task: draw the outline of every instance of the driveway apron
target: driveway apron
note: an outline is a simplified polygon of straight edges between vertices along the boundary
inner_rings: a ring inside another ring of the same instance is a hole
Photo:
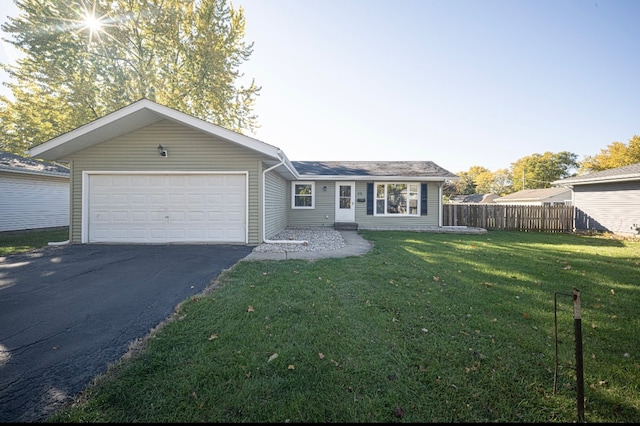
[[[95,376],[104,373],[109,365],[119,360],[127,351],[132,342],[147,335],[152,329],[170,316],[180,302],[203,291],[221,272],[249,254],[253,247],[238,245],[120,245],[72,244],[61,246],[52,246],[29,253],[0,257],[0,422],[40,422],[77,396]]]

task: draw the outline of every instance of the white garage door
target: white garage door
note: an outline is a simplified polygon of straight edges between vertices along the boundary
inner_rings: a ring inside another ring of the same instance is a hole
[[[123,242],[146,243],[187,242],[227,242],[246,243],[246,174],[91,174],[88,178],[88,208],[87,221],[88,242]]]

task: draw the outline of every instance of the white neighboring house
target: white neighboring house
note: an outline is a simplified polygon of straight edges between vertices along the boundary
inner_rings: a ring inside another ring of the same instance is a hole
[[[69,169],[61,165],[40,161],[30,158],[23,157],[0,150],[0,232],[44,228],[69,226],[70,185],[70,174]]]
[[[522,190],[496,199],[493,201],[498,204],[509,205],[531,205],[542,206],[565,205],[572,205],[572,192],[571,188],[563,187],[554,187],[550,188]]]

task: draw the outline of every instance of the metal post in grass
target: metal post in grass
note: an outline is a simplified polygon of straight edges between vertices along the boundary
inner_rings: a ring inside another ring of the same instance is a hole
[[[578,289],[574,287],[573,292],[574,322],[575,344],[576,367],[577,387],[577,402],[578,422],[584,422],[584,392],[583,369],[583,356],[582,339],[581,316],[581,308],[580,293]]]
[[[578,289],[574,287],[572,294],[554,292],[554,309],[555,331],[555,357],[554,390],[555,395],[557,388],[558,360],[558,342],[557,319],[557,295],[560,294],[572,297],[573,301],[574,321],[575,352],[576,364],[577,406],[578,422],[585,422],[584,404],[583,355],[582,338],[581,315],[581,308],[580,293]]]

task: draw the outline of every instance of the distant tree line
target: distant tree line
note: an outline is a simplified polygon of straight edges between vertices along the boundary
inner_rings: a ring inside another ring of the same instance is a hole
[[[565,151],[556,153],[546,152],[542,154],[536,153],[519,159],[511,164],[509,169],[500,169],[493,171],[481,166],[474,165],[467,171],[462,171],[455,173],[461,178],[457,181],[448,182],[443,189],[445,200],[455,195],[487,194],[492,193],[502,196],[525,189],[537,189],[553,187],[552,182],[564,178],[634,164],[640,162],[640,136],[634,135],[626,144],[617,141],[612,143],[595,155],[585,157],[582,161],[578,161],[576,154]]]

